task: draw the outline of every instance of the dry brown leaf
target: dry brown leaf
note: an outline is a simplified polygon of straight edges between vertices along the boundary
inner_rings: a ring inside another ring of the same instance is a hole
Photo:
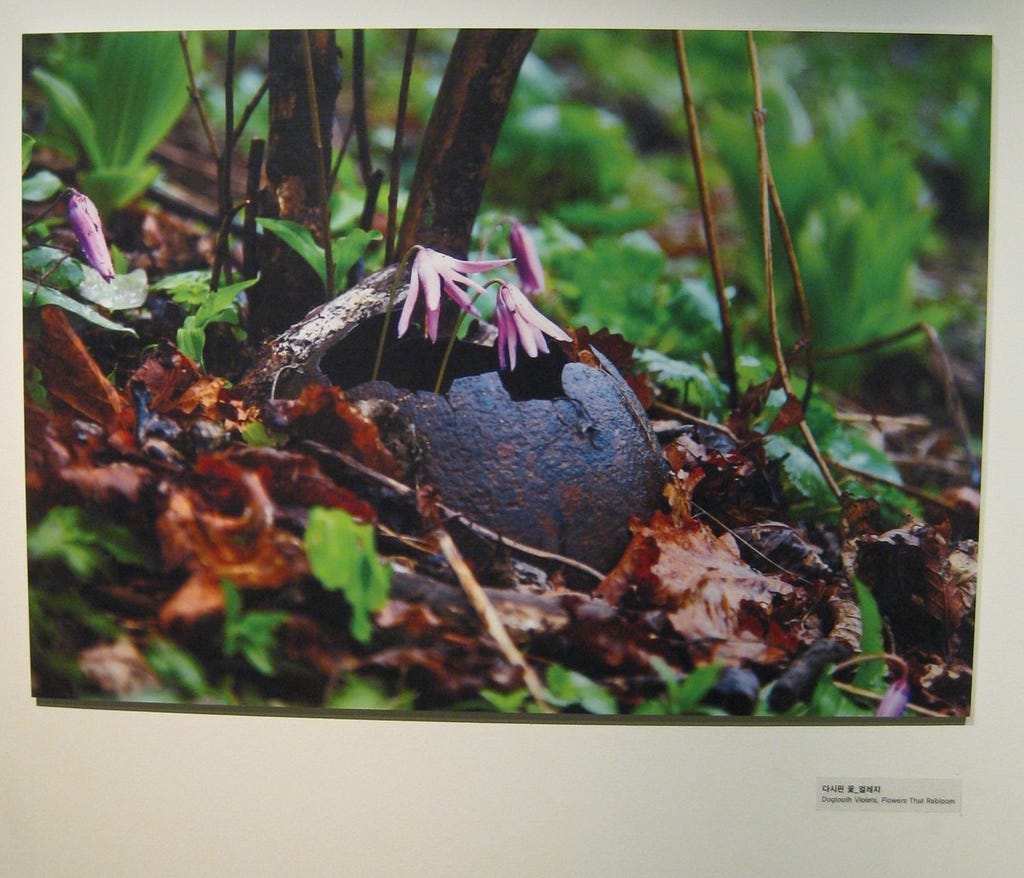
[[[634,525],[632,541],[620,563],[598,588],[595,594],[613,604],[621,604],[631,592],[640,605],[668,610],[668,618],[675,630],[689,641],[701,658],[736,663],[747,661],[775,663],[800,645],[797,633],[788,629],[788,621],[799,615],[790,607],[783,622],[772,617],[775,602],[801,602],[793,586],[780,577],[762,574],[742,562],[737,545],[730,535],[718,536],[696,519],[675,527],[668,516],[656,512],[648,525]]]
[[[148,688],[154,688],[159,685],[159,681],[133,642],[127,638],[122,638],[112,643],[102,643],[84,650],[80,653],[78,661],[80,669],[89,681],[104,693],[124,697],[130,696]]]

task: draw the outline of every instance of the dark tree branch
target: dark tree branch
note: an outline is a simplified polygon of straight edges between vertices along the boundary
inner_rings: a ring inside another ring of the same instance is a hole
[[[490,162],[521,66],[536,35],[536,30],[472,30],[461,30],[456,39],[424,137],[399,236],[398,255],[417,243],[458,256],[466,256],[469,248],[473,224],[480,207]]]

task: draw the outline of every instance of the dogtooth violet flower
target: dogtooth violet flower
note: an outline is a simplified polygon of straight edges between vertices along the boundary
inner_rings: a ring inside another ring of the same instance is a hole
[[[549,349],[544,335],[563,341],[572,341],[567,333],[537,310],[522,290],[511,284],[503,283],[499,286],[496,303],[496,313],[498,332],[497,342],[500,366],[505,369],[507,361],[511,370],[516,366],[517,345],[521,345],[529,357],[536,357],[540,351],[547,353]]]
[[[115,275],[109,250],[105,239],[101,221],[95,206],[87,196],[79,191],[69,187],[67,191],[68,198],[67,213],[69,223],[87,261],[108,283]]]
[[[442,289],[463,310],[479,318],[480,314],[475,307],[463,287],[471,287],[483,293],[485,288],[466,276],[470,273],[486,272],[511,263],[514,259],[503,259],[476,261],[461,260],[428,248],[421,248],[413,261],[408,292],[398,324],[398,337],[402,336],[407,331],[421,288],[424,294],[427,333],[432,341],[436,341],[440,311]]]
[[[511,251],[516,260],[516,267],[520,280],[520,288],[524,293],[532,295],[543,290],[545,282],[545,275],[536,246],[527,228],[517,220],[512,219],[509,235],[509,242]]]
[[[895,680],[888,688],[876,710],[875,717],[895,718],[901,717],[909,704],[911,693],[910,685],[905,675]]]

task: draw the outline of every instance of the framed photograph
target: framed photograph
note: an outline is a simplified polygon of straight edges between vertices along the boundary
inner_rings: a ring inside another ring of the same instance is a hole
[[[799,2],[780,8],[618,9],[343,11],[314,2],[291,9],[92,10],[55,0],[3,36],[21,143],[18,188],[8,188],[10,266],[17,190],[22,300],[8,305],[9,490],[1,686],[5,720],[0,841],[21,875],[134,873],[303,874],[796,874],[947,870],[952,862],[998,876],[1019,859],[1020,759],[1012,739],[1019,660],[1013,391],[1020,173],[1014,164],[1021,25],[996,2],[968,12],[929,2],[846,10]]]
[[[965,718],[971,709],[980,496],[989,216],[992,38],[976,35],[544,28],[46,33],[23,37],[23,226],[28,554],[33,690],[40,699],[315,711],[478,712],[525,717]]]

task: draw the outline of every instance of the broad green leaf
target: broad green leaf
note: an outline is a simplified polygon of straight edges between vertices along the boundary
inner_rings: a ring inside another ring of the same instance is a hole
[[[44,245],[24,251],[22,258],[22,266],[23,272],[43,279],[48,286],[67,291],[79,288],[84,277],[83,264],[60,249]]]
[[[135,331],[129,327],[123,326],[108,319],[89,306],[76,300],[53,288],[43,285],[39,285],[29,280],[23,279],[23,306],[28,307],[41,307],[45,305],[55,305],[89,322],[109,330],[124,332],[136,335]]]
[[[299,223],[289,220],[266,218],[257,218],[257,224],[276,235],[302,258],[316,271],[322,282],[326,283],[326,264],[323,249],[317,242],[309,229]]]
[[[350,627],[351,635],[364,644],[369,642],[372,632],[370,614],[382,608],[387,601],[391,582],[391,569],[377,557],[373,526],[359,523],[344,510],[312,507],[304,538],[304,545],[312,573],[327,590],[342,592],[353,611]]]
[[[32,73],[33,79],[46,97],[51,109],[72,131],[77,138],[81,147],[91,164],[97,165],[104,161],[98,141],[94,118],[73,86],[59,77],[41,68],[36,68]]]
[[[126,310],[141,307],[147,299],[148,291],[146,271],[138,269],[128,274],[117,275],[108,282],[92,266],[84,265],[83,270],[84,277],[78,291],[82,297],[108,310]]]
[[[294,221],[268,218],[257,218],[257,224],[276,235],[308,263],[316,272],[322,282],[326,285],[326,261],[323,249],[308,228]],[[382,238],[381,234],[375,230],[367,231],[356,228],[343,237],[336,239],[332,242],[332,258],[334,262],[334,282],[331,290],[332,294],[336,292],[350,270],[363,255],[369,244]]]
[[[64,188],[64,182],[49,170],[42,170],[30,177],[22,180],[22,200],[35,203],[49,200]]]
[[[161,32],[106,32],[101,38],[95,61],[98,87],[92,96],[92,109],[101,156],[92,160],[96,168],[132,168],[140,166],[175,124],[189,102],[188,80],[178,32]],[[200,50],[199,35],[189,34],[189,44],[193,53]]]
[[[79,175],[82,188],[88,192],[101,216],[130,202],[145,191],[160,176],[160,169],[156,164],[145,163],[137,166],[119,167],[102,167],[84,171]]]
[[[861,614],[862,626],[861,651],[864,654],[880,653],[884,651],[883,624],[877,604],[871,591],[858,579],[854,577],[853,581]],[[887,668],[886,662],[881,659],[864,662],[859,665],[854,680],[855,685],[865,688],[884,690],[885,686],[884,679]]]

